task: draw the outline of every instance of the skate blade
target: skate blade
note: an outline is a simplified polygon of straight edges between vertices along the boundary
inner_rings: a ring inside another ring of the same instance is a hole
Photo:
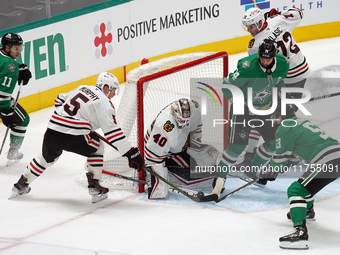
[[[106,199],[108,198],[108,193],[106,193],[104,194],[92,195],[92,203],[96,203]]]
[[[301,250],[304,250],[309,249],[308,242],[309,241],[299,241],[295,242],[280,242],[280,243],[279,247],[283,249]]]
[[[7,198],[10,200],[19,196],[20,195],[12,190],[12,192],[10,196]]]

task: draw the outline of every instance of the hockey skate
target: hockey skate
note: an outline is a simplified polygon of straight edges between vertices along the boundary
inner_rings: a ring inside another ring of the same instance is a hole
[[[280,244],[280,248],[287,249],[294,249],[298,250],[305,249],[309,249],[308,242],[308,233],[307,229],[305,225],[301,226],[295,226],[293,231],[290,233],[280,238],[279,239]]]
[[[6,165],[6,166],[10,166],[15,164],[19,162],[23,157],[23,154],[22,153],[17,150],[19,149],[14,149],[10,148],[7,154],[7,160],[8,158]]]
[[[11,199],[21,195],[27,194],[29,193],[31,189],[27,183],[28,180],[27,179],[25,176],[21,175],[21,177],[17,183],[15,183],[12,189],[12,193],[10,197],[8,198]]]
[[[88,184],[89,194],[91,195],[92,199],[92,203],[96,203],[100,201],[104,200],[108,198],[108,194],[109,190],[108,188],[102,187],[97,179],[93,179],[93,173],[88,172],[86,175],[88,180]]]
[[[304,218],[308,221],[314,221],[316,220],[315,217],[314,205],[306,212],[306,217]],[[287,214],[287,217],[290,221],[291,219],[291,215],[290,210]]]

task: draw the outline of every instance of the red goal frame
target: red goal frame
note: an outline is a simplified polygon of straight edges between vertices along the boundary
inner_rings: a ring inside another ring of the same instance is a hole
[[[228,73],[228,53],[223,51],[214,54],[173,67],[141,78],[137,82],[137,106],[144,106],[143,87],[145,83],[166,75],[187,69],[188,68],[211,61],[221,58],[223,59],[223,77],[226,77]],[[137,144],[142,157],[144,158],[144,112],[143,107],[137,107],[137,133],[138,137]],[[225,96],[223,98],[224,115],[224,119],[228,119],[228,102]],[[227,126],[224,130],[224,149],[226,149],[228,145],[228,138],[228,130]],[[144,192],[144,184],[138,184],[139,186],[138,190],[140,193]],[[144,181],[144,170],[139,172],[139,179]]]

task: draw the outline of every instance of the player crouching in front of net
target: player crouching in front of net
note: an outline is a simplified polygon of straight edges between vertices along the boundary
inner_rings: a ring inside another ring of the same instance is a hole
[[[145,163],[148,168],[162,177],[179,186],[191,189],[200,189],[211,188],[216,176],[208,175],[203,176],[201,175],[195,176],[191,175],[191,171],[197,166],[208,166],[215,165],[218,156],[218,152],[213,146],[201,143],[202,131],[201,111],[198,102],[193,100],[191,101],[186,98],[181,98],[165,107],[157,116],[153,122],[145,135]],[[147,178],[148,182],[148,198],[167,198],[169,188],[167,184],[148,172]]]
[[[293,221],[294,230],[290,233],[280,238],[280,247],[286,249],[308,249],[308,236],[306,224],[306,219],[313,219],[315,214],[313,209],[314,197],[317,193],[327,185],[337,179],[340,175],[339,169],[340,161],[340,146],[339,142],[328,135],[318,127],[307,120],[303,119],[297,118],[295,114],[295,106],[291,105],[287,105],[286,110],[286,115],[281,115],[279,108],[272,117],[280,124],[284,121],[284,125],[280,125],[276,133],[276,150],[270,162],[270,167],[274,169],[279,169],[286,166],[289,167],[297,163],[297,155],[303,159],[308,165],[305,173],[296,181],[289,186],[287,193],[290,203],[290,212],[286,215]]]
[[[109,72],[102,72],[97,78],[96,86],[83,85],[67,93],[61,93],[55,100],[55,110],[49,122],[44,137],[41,154],[32,160],[27,166],[18,182],[14,184],[11,198],[20,195],[29,193],[31,189],[29,185],[46,170],[46,168],[52,166],[59,158],[64,150],[78,154],[87,157],[87,162],[86,166],[89,192],[92,197],[93,203],[103,200],[107,198],[109,189],[101,186],[99,182],[103,168],[103,164],[104,142],[91,131],[101,128],[106,139],[119,151],[121,155],[128,157],[129,166],[141,171],[143,167],[143,159],[140,154],[138,148],[133,148],[116,122],[115,115],[115,109],[111,102],[112,97],[119,92],[119,84],[117,78]]]

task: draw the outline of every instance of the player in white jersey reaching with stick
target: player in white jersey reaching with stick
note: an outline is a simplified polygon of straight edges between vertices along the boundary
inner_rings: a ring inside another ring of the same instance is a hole
[[[160,112],[152,123],[145,136],[145,164],[162,177],[166,179],[174,180],[178,186],[193,188],[197,189],[211,187],[215,177],[211,175],[206,176],[202,178],[190,175],[190,170],[198,166],[208,166],[215,165],[218,156],[218,152],[213,146],[201,143],[202,131],[201,111],[198,102],[194,100],[191,101],[185,97],[173,102],[160,111]],[[148,198],[165,198],[168,194],[168,185],[153,175],[148,175]]]
[[[242,19],[242,27],[249,32],[253,37],[249,42],[247,51],[249,55],[257,53],[260,46],[264,39],[270,39],[276,41],[277,47],[277,53],[281,54],[288,58],[290,63],[288,73],[284,81],[286,87],[299,88],[303,88],[310,73],[310,69],[306,59],[292,35],[292,30],[297,27],[303,18],[303,13],[300,9],[293,7],[278,13],[277,9],[272,9],[268,12],[264,13],[258,8],[251,8],[246,11]],[[254,155],[256,147],[261,136],[256,130],[252,130],[249,137],[249,143],[245,150],[244,161],[238,166],[248,166]],[[302,98],[302,93],[295,92],[290,94],[291,97],[298,98]],[[264,179],[258,181],[262,184],[266,184],[266,180]]]
[[[42,148],[42,152],[30,162],[27,166],[18,182],[14,184],[12,191],[12,197],[29,193],[31,189],[29,185],[46,170],[46,168],[52,166],[59,158],[64,150],[88,157],[86,166],[89,192],[92,197],[93,203],[103,200],[107,198],[109,189],[101,186],[99,182],[103,168],[103,164],[104,142],[91,131],[101,128],[106,139],[119,151],[121,155],[128,157],[129,166],[141,171],[143,167],[143,160],[139,152],[138,148],[132,147],[131,144],[125,136],[116,121],[114,107],[110,101],[113,96],[119,92],[119,84],[117,78],[109,72],[103,72],[97,76],[96,86],[83,85],[67,93],[61,93],[55,100],[55,110],[49,122],[44,137]]]

